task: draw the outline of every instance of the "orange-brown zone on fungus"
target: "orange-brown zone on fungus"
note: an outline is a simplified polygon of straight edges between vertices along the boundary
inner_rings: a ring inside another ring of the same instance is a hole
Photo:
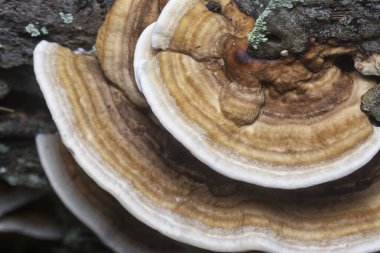
[[[225,50],[223,56],[226,74],[229,78],[244,87],[258,89],[263,88],[265,103],[264,108],[265,114],[274,117],[300,119],[320,116],[331,111],[336,106],[346,100],[351,95],[353,82],[351,78],[330,62],[325,60],[326,57],[341,54],[353,53],[357,49],[351,46],[323,45],[312,42],[312,46],[300,60],[290,56],[279,60],[266,60],[253,58],[247,53],[248,45],[246,39],[239,39],[231,36],[226,42]]]
[[[223,68],[227,76],[234,85],[226,85],[222,90],[220,97],[220,108],[225,116],[240,126],[253,124],[257,118],[261,115],[263,110],[269,115],[275,115],[284,108],[290,112],[295,112],[296,117],[309,117],[321,115],[328,112],[338,103],[344,101],[352,85],[352,79],[343,73],[338,73],[338,69],[332,65],[330,57],[345,54],[353,54],[358,51],[355,45],[349,44],[340,45],[331,40],[324,44],[318,44],[314,39],[310,39],[309,49],[303,56],[296,60],[292,55],[276,60],[255,59],[248,54],[248,42],[246,37],[256,22],[252,18],[242,13],[233,1],[223,5],[220,13],[212,13],[211,16],[224,17],[234,29],[232,33],[225,33],[218,41],[222,46],[215,45],[214,47],[222,50]],[[335,81],[328,93],[324,87],[324,92],[310,92],[313,88],[309,83],[315,83],[323,79],[328,83],[324,75],[329,73],[328,68],[336,68],[335,74],[341,77]],[[200,14],[194,8],[188,12],[195,17]],[[278,100],[280,109],[276,109],[274,100]],[[289,100],[290,105],[286,105],[287,97],[297,97]],[[186,22],[188,17],[184,16],[181,22]],[[316,100],[323,99],[318,107]],[[187,48],[183,53],[192,54]],[[179,39],[173,36],[173,43]],[[183,26],[179,25],[179,30]],[[287,114],[292,117],[291,113]]]
[[[285,118],[293,112],[287,110],[293,105],[285,102],[279,103],[274,99],[274,115],[270,115],[266,110],[255,123],[248,127],[241,127],[225,117],[218,109],[219,103],[217,94],[221,94],[230,81],[221,68],[217,68],[215,63],[201,63],[186,55],[172,52],[165,51],[159,53],[147,70],[152,72],[156,69],[160,68],[160,73],[153,73],[163,80],[161,84],[174,100],[177,107],[186,116],[186,120],[199,126],[205,133],[210,140],[218,140],[214,142],[208,141],[209,145],[218,145],[229,148],[241,156],[256,161],[269,163],[275,165],[289,166],[284,170],[292,170],[292,166],[298,166],[308,164],[313,164],[334,159],[356,147],[367,139],[373,133],[373,129],[357,104],[364,89],[371,86],[367,83],[356,83],[353,90],[347,98],[342,95],[345,100],[339,104],[331,104],[336,109],[331,112],[316,116],[311,114]],[[190,70],[180,75],[173,74],[176,68]],[[333,83],[329,83],[324,91],[328,93]],[[324,84],[323,80],[310,84],[319,85]],[[296,100],[289,91],[287,94],[290,98]],[[304,106],[303,110],[310,111],[308,107]],[[195,98],[203,103],[193,102]],[[336,74],[332,73],[328,74],[336,78]],[[317,110],[319,105],[316,102]]]

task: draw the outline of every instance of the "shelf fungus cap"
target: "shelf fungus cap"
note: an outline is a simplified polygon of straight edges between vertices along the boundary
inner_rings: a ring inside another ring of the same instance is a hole
[[[156,23],[152,33],[152,47],[160,51],[152,60],[139,67],[137,73],[144,94],[152,110],[164,127],[179,141],[200,160],[216,171],[231,178],[267,187],[282,188],[302,188],[333,180],[349,174],[366,164],[380,149],[380,132],[360,110],[360,97],[375,84],[356,74],[346,74],[333,63],[334,56],[354,53],[356,49],[352,45],[340,46],[331,42],[321,45],[312,40],[309,52],[299,59],[289,56],[276,60],[264,60],[251,57],[248,53],[247,38],[241,38],[241,28],[238,24],[250,17],[242,18],[237,8],[225,12],[226,6],[218,13],[209,10],[202,0],[171,0],[164,8]],[[246,22],[247,27],[253,23]]]
[[[133,64],[135,73],[138,73],[138,71],[145,63],[150,61],[154,58],[158,51],[151,47],[151,36],[155,23],[153,23],[146,28],[141,35],[136,45]],[[137,86],[142,93],[141,85],[138,74],[135,74],[135,79]]]
[[[40,42],[34,52],[34,65],[37,79],[63,141],[79,165],[98,185],[116,198],[124,208],[139,220],[163,234],[178,241],[209,250],[227,252],[258,250],[272,252],[367,252],[380,250],[380,227],[380,185],[376,176],[362,189],[355,189],[350,192],[328,191],[315,194],[315,190],[307,191],[291,191],[263,188],[230,179],[213,171],[196,159],[179,143],[169,134],[150,120],[148,116],[138,109],[116,88],[105,78],[95,57],[84,55],[78,55],[54,43]],[[378,157],[366,166],[375,169],[379,161]]]
[[[150,24],[156,20],[162,7],[166,4],[166,0],[141,0],[137,1],[127,0],[117,0],[114,3],[98,33],[96,44],[96,48],[99,61],[106,76],[110,80],[122,90],[134,104],[140,107],[146,107],[147,105],[144,97],[139,90],[134,78],[133,62],[134,52],[136,43],[142,31]]]
[[[65,205],[79,219],[90,228],[93,232],[99,236],[103,243],[118,253],[129,252],[139,253],[180,252],[181,248],[178,244],[161,235],[143,224],[130,215],[114,198],[101,188],[80,168],[57,134],[39,134],[36,138],[36,142],[39,156],[44,170],[53,188]]]

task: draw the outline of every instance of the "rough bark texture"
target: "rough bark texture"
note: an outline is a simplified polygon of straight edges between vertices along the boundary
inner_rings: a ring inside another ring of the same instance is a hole
[[[274,58],[279,57],[282,50],[288,50],[290,53],[299,54],[306,50],[309,38],[313,37],[322,42],[331,39],[345,43],[349,42],[356,43],[364,53],[369,54],[376,52],[380,52],[380,1],[376,0],[369,0],[365,1],[361,0],[306,0],[293,2],[293,8],[281,7],[274,9],[265,20],[266,24],[266,33],[268,41],[261,44],[257,50],[249,51],[255,56],[261,58]],[[257,17],[257,12],[255,8],[259,3],[266,7],[268,0],[258,0],[254,1],[246,0],[234,0],[244,12]],[[285,2],[292,2],[292,1],[282,1]]]
[[[31,95],[40,96],[42,99],[42,94],[39,87],[34,74],[33,66],[29,65],[23,65],[7,69],[0,68],[0,99],[3,93],[3,97],[8,94],[10,90],[23,92],[27,93]],[[7,89],[1,87],[4,87],[7,86]]]
[[[257,19],[267,6],[270,1],[271,0],[234,0],[238,5],[240,9],[241,10],[247,14],[254,17],[256,19]]]
[[[362,102],[361,107],[362,111],[369,115],[370,119],[377,125],[380,126],[380,87],[379,85],[374,88],[370,89],[362,98]]]
[[[12,186],[23,186],[35,188],[49,189],[50,188],[46,177],[40,164],[36,150],[34,139],[4,139],[0,141],[0,178]]]
[[[11,91],[4,99],[0,100],[0,138],[18,137],[19,138],[34,138],[37,133],[51,133],[57,130],[52,120],[48,110],[42,97],[31,95],[25,92]]]
[[[31,64],[33,50],[36,44],[42,39],[50,41],[54,41],[73,49],[80,47],[89,50],[93,47],[97,31],[103,20],[107,11],[114,0],[51,0],[53,1],[39,0],[22,1],[16,0],[0,0],[0,67],[4,68],[8,68],[25,64]]]

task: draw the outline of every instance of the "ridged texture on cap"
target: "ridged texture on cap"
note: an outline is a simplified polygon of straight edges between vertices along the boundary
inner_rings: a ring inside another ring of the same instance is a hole
[[[115,199],[96,184],[77,164],[61,141],[59,135],[47,134],[39,134],[36,139],[39,156],[45,172],[54,190],[68,208],[101,239],[103,243],[115,251],[119,253],[131,252],[136,253],[182,252],[184,250],[181,246],[147,227],[129,214]]]
[[[155,21],[160,13],[160,9],[165,5],[166,1],[158,0],[116,0],[110,11],[107,15],[105,21],[99,31],[96,46],[98,57],[107,78],[117,85],[128,97],[135,105],[142,107],[146,107],[147,105],[143,95],[139,91],[135,81],[133,66],[133,61],[135,46],[140,35],[147,26]]]
[[[139,68],[138,75],[145,96],[151,108],[164,127],[199,159],[213,169],[229,177],[263,186],[278,188],[302,188],[333,180],[349,174],[365,165],[380,149],[380,130],[374,127],[360,109],[361,96],[375,84],[356,74],[345,74],[331,62],[329,57],[356,52],[352,45],[338,46],[331,42],[321,45],[312,40],[308,53],[299,59],[290,57],[272,61],[252,58],[247,53],[247,41],[234,35],[234,31],[228,32],[235,22],[226,19],[223,13],[214,13],[207,10],[199,0],[171,0],[165,7],[154,27],[152,37],[152,46],[161,50],[154,59]],[[197,54],[200,47],[205,52],[218,51],[219,58],[215,59],[213,53],[200,58]],[[186,29],[189,20],[204,20]],[[223,43],[205,43],[214,39]],[[217,24],[226,28],[213,29]],[[201,44],[197,38],[201,38],[205,45]],[[209,47],[208,51],[203,46]]]
[[[259,250],[275,252],[325,252],[329,250],[336,252],[366,252],[380,249],[380,184],[375,180],[369,187],[357,192],[348,192],[340,195],[331,191],[320,194],[316,194],[261,188],[226,178],[214,172],[195,159],[164,131],[139,111],[116,89],[105,79],[95,57],[76,55],[56,44],[41,42],[36,48],[34,58],[36,76],[64,142],[82,168],[103,188],[114,196],[126,209],[143,222],[171,238],[200,247],[217,251],[233,251]],[[184,62],[196,66],[203,66],[176,54],[167,64]],[[173,53],[165,53],[157,57],[157,61],[166,56],[172,57]],[[374,167],[378,160],[367,166]],[[173,61],[178,56],[181,61]],[[215,83],[212,90],[219,86]]]

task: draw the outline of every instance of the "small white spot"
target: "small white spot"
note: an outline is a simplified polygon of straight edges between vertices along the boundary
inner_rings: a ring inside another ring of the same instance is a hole
[[[19,181],[18,177],[14,176],[10,176],[7,178],[7,182],[11,185],[14,186],[19,184],[20,183],[20,179]]]
[[[5,154],[8,152],[9,152],[10,148],[6,145],[0,143],[0,153]]]
[[[29,175],[29,179],[32,184],[36,184],[40,183],[41,179],[36,175]]]
[[[280,53],[282,57],[290,56],[289,55],[289,51],[287,50],[282,50],[284,51],[280,51],[282,52]]]
[[[0,174],[3,174],[7,172],[7,168],[5,167],[0,167]]]
[[[43,35],[47,35],[49,33],[46,27],[45,26],[41,28],[40,31],[41,31]]]
[[[86,50],[82,48],[76,48],[74,51],[75,54],[85,54],[86,52]]]

